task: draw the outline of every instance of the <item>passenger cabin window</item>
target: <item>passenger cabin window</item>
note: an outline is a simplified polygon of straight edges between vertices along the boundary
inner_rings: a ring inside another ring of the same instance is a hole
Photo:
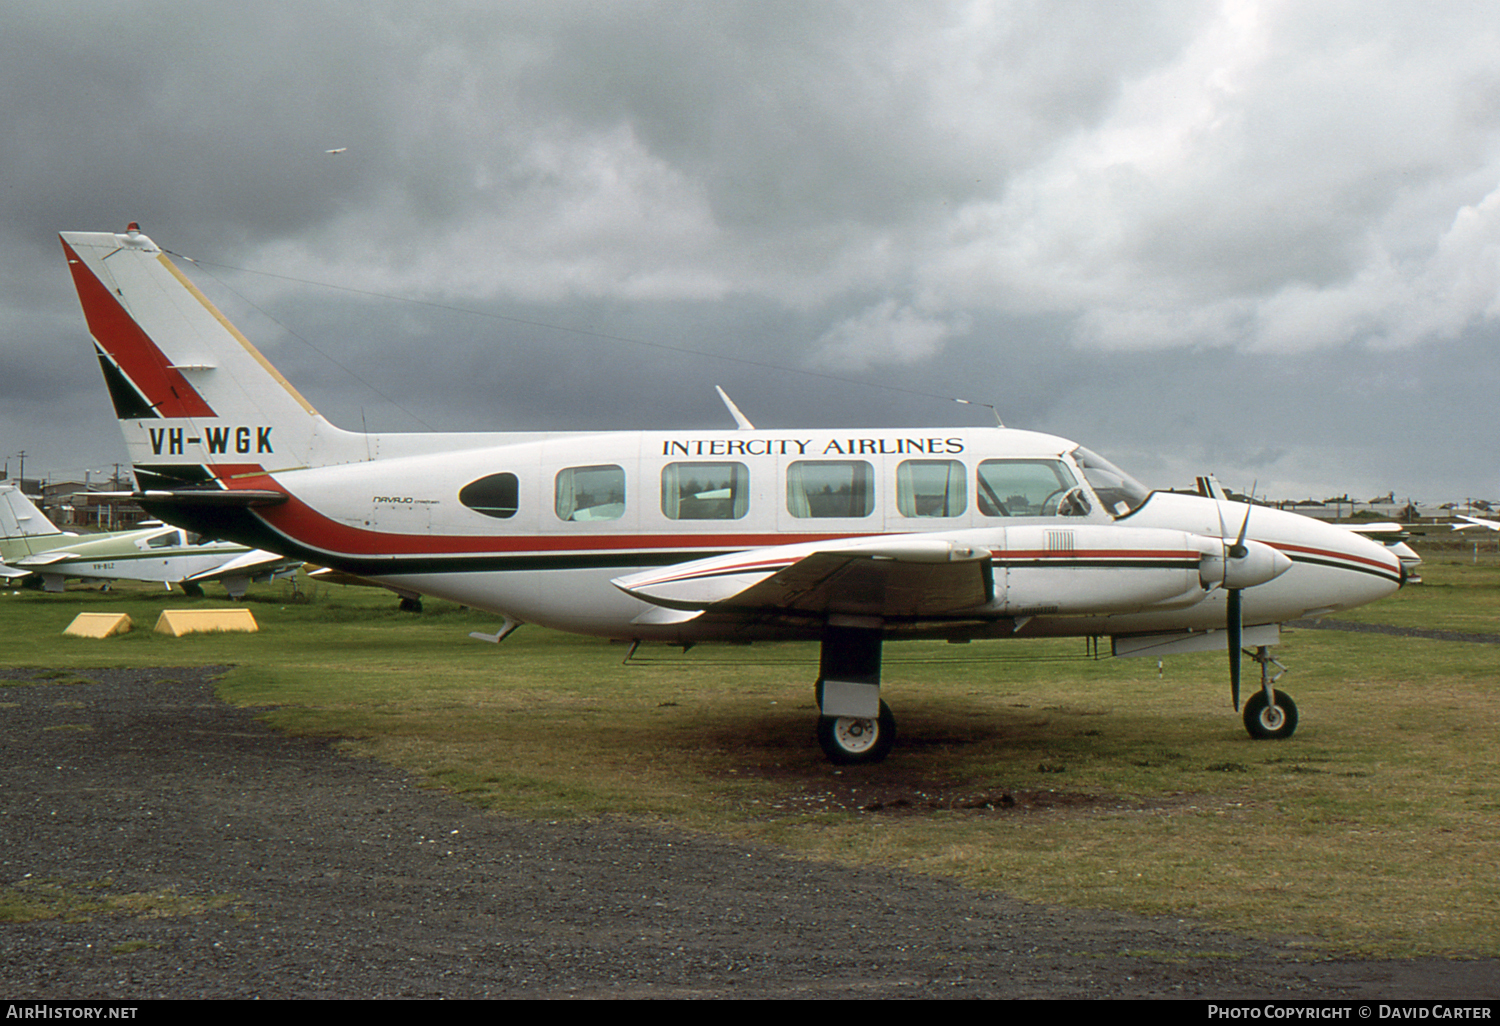
[[[1062,460],[987,460],[980,463],[977,472],[977,506],[981,515],[993,517],[1045,517],[1086,515],[1092,508],[1069,467]]]
[[[461,489],[458,496],[461,503],[472,510],[493,518],[506,519],[514,517],[518,510],[518,480],[515,474],[506,472],[489,475],[472,482]]]
[[[789,465],[787,473],[787,510],[793,516],[799,518],[862,518],[870,515],[875,507],[873,465],[864,461],[798,461]]]
[[[150,537],[147,542],[148,547],[153,549],[178,547],[182,544],[182,535],[177,530]]]
[[[661,502],[663,514],[672,520],[719,520],[738,519],[746,516],[749,500],[748,471],[745,465],[737,462],[709,463],[672,463],[663,468],[661,482]]]
[[[911,460],[900,463],[897,469],[897,508],[902,516],[911,518],[954,517],[962,515],[966,508],[966,471],[963,462],[942,460]]]
[[[616,520],[623,516],[625,508],[625,474],[622,467],[615,465],[564,468],[556,477],[555,496],[555,511],[560,520],[580,522]]]

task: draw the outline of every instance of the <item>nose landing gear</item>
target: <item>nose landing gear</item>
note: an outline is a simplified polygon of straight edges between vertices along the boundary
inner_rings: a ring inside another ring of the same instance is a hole
[[[1281,740],[1291,737],[1299,723],[1297,707],[1289,695],[1273,688],[1273,684],[1286,672],[1286,668],[1270,655],[1268,647],[1260,645],[1252,656],[1261,667],[1261,689],[1251,696],[1244,705],[1243,719],[1247,732],[1257,740]],[[1272,676],[1269,669],[1269,664],[1275,664],[1281,671]]]

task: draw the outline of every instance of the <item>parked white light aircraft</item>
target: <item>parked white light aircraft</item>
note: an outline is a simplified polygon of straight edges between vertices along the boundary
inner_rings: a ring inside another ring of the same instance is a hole
[[[1463,515],[1457,517],[1468,522],[1461,525],[1453,525],[1453,529],[1458,531],[1471,530],[1476,527],[1486,528],[1491,530],[1500,531],[1500,521],[1491,520]]]
[[[840,763],[878,761],[889,751],[895,723],[880,695],[882,642],[888,637],[979,638],[1109,636],[1116,656],[1228,648],[1236,709],[1241,648],[1250,645],[1263,670],[1261,686],[1245,705],[1245,724],[1254,737],[1289,737],[1297,724],[1296,708],[1267,672],[1281,622],[1360,606],[1393,592],[1403,581],[1402,563],[1381,544],[1301,516],[1214,498],[1148,491],[1105,459],[1063,438],[1013,429],[755,430],[741,416],[740,430],[618,433],[367,434],[342,431],[323,419],[133,223],[125,233],[64,233],[64,249],[132,459],[143,507],[186,528],[269,548],[392,586],[493,611],[507,620],[497,639],[519,621],[634,642],[810,638],[821,642],[819,738],[828,757]]]
[[[0,486],[0,577],[15,581],[36,575],[47,591],[61,592],[68,578],[159,582],[168,588],[174,583],[190,594],[201,594],[204,582],[221,581],[232,598],[242,598],[251,582],[295,572],[299,562],[230,542],[208,541],[192,536],[178,528],[161,525],[128,531],[81,535],[62,532],[13,485]]]

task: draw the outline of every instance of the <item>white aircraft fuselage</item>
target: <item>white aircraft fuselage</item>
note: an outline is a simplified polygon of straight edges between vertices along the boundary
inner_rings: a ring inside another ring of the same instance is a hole
[[[1197,565],[1164,565],[1184,551],[1175,538],[1143,536],[1147,529],[1221,539],[1244,521],[1245,505],[1159,491],[1118,520],[1106,509],[1073,459],[1076,444],[1053,436],[998,427],[924,431],[625,432],[553,436],[448,452],[275,473],[273,481],[294,497],[293,508],[258,511],[282,549],[374,580],[560,630],[619,639],[686,641],[818,636],[818,625],[703,619],[661,624],[641,619],[657,607],[610,583],[621,577],[731,552],[882,536],[929,534],[994,552],[995,596],[962,622],[903,620],[894,629],[915,635],[984,637],[1108,635],[1222,628],[1224,594],[1201,588]],[[1392,592],[1402,580],[1399,563],[1386,548],[1335,526],[1273,509],[1256,508],[1250,537],[1288,555],[1290,570],[1245,593],[1246,623],[1275,623],[1360,606]],[[952,516],[905,516],[897,506],[897,472],[904,462],[957,465],[967,482],[985,462],[1023,460],[1063,464],[1090,499],[1086,515],[987,516],[971,493]],[[874,482],[872,512],[859,516],[799,516],[787,506],[787,479],[794,465],[817,462],[867,464]],[[744,467],[744,509],[735,518],[673,519],[662,504],[663,474],[702,465],[718,473]],[[556,506],[557,476],[573,467],[618,467],[625,489],[619,515],[609,519],[565,519]],[[490,473],[516,477],[516,510],[505,518],[477,513],[457,499],[462,488]],[[1052,550],[1022,538],[1023,555],[1006,558],[1012,539],[1040,528],[1054,533]],[[1126,593],[1109,608],[1096,607],[1114,579]],[[1027,591],[1027,575],[1047,573],[1050,583]],[[1020,601],[1005,601],[1010,581]]]

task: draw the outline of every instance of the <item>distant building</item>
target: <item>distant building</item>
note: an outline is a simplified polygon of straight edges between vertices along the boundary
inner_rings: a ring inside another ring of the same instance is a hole
[[[146,513],[134,503],[97,498],[95,493],[130,490],[128,482],[103,482],[55,481],[42,484],[34,499],[47,517],[57,526],[65,530],[129,530],[148,518]]]

